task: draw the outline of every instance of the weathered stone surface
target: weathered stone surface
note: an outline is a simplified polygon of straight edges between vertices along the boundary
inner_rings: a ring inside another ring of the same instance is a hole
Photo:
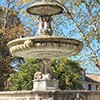
[[[100,100],[100,91],[92,91],[76,90],[63,90],[65,91],[57,90],[44,90],[40,91],[12,91],[4,92],[0,92],[0,100]]]
[[[50,16],[62,13],[63,9],[61,6],[62,5],[57,4],[59,3],[54,2],[50,2],[44,1],[46,2],[36,2],[27,9],[27,12],[34,15],[46,16]]]
[[[39,80],[33,80],[33,90],[54,90],[58,89],[58,80],[48,79],[50,80],[46,79],[41,79]]]
[[[83,43],[77,40],[73,39],[66,38],[58,36],[45,36],[41,37],[30,37],[18,39],[12,41],[8,43],[8,48],[9,46],[10,51],[12,54],[14,56],[26,58],[56,58],[63,57],[72,56],[78,54],[81,50],[83,46]]]

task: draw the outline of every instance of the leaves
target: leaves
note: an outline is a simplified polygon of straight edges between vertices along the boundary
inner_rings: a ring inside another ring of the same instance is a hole
[[[82,84],[81,86],[80,80],[82,77],[81,73],[83,70],[78,64],[72,61],[65,58],[61,59],[52,59],[52,64],[51,68],[55,74],[60,83],[60,88],[63,89],[82,89]],[[9,88],[11,90],[31,90],[32,88],[32,82],[34,75],[34,73],[38,71],[39,69],[39,65],[40,65],[37,60],[33,59],[27,59],[26,63],[21,67],[20,66],[20,70],[17,72],[13,74],[11,74],[9,80],[8,78]]]
[[[17,72],[13,74],[11,74],[9,80],[8,78],[9,89],[12,90],[31,90],[32,88],[32,83],[33,85],[32,81],[34,76],[34,73],[38,71],[39,69],[39,63],[38,65],[37,60],[33,59],[27,59],[26,63],[22,65],[23,66],[19,68],[21,69]]]
[[[52,61],[52,67],[51,65],[52,70],[55,74],[57,78],[59,81],[60,89],[69,89],[70,91],[70,89],[74,90],[79,89],[83,89],[81,84],[80,79],[82,78],[82,74],[81,74],[83,70],[79,65],[79,64],[65,58],[61,58],[63,59],[56,59]]]
[[[20,20],[17,16],[18,16],[18,13],[16,12],[12,12],[12,10],[8,12],[8,15],[6,16],[7,20],[7,24],[6,25],[8,26],[4,27],[4,22],[3,20],[4,20],[6,19],[2,16],[5,15],[5,12],[6,10],[2,8],[0,12],[3,12],[1,17],[0,18],[2,22],[2,23],[0,21],[0,24],[3,24],[3,25],[0,25],[0,67],[1,65],[0,70],[0,75],[1,73],[0,81],[1,79],[0,83],[0,87],[2,90],[6,90],[7,88],[7,84],[5,84],[9,75],[10,74],[14,72],[14,70],[11,66],[11,63],[13,58],[10,53],[7,46],[7,43],[12,40],[18,38],[22,35],[24,35],[25,31],[24,33],[24,27]]]
[[[91,63],[94,62],[94,64],[92,64],[94,66],[98,67],[99,70],[100,68],[96,65],[99,65],[100,67],[100,57],[98,55],[100,54],[96,51],[99,49],[95,48],[95,47],[100,45],[100,43],[99,38],[100,40],[99,32],[100,34],[99,30],[100,22],[99,23],[100,18],[99,15],[100,9],[100,5],[99,5],[97,0],[96,2],[92,0],[87,1],[89,0],[71,0],[69,5],[65,4],[65,6],[61,5],[64,7],[66,13],[69,13],[67,14],[64,13],[64,17],[65,16],[70,19],[67,19],[74,22],[70,24],[72,26],[69,29],[72,29],[70,33],[68,34],[74,34],[72,35],[67,35],[69,36],[73,36],[75,39],[75,35],[77,35],[76,37],[77,40],[79,36],[78,35],[79,33],[81,36],[81,40],[87,45],[83,45],[89,48],[89,51],[87,51],[92,53],[93,54],[89,55],[88,54],[88,58],[87,62],[85,59],[86,64],[87,63],[89,62],[90,64],[91,65]],[[89,61],[89,59],[93,56],[91,55],[96,56],[95,57],[94,61],[91,61],[90,63]],[[85,49],[81,52],[84,53],[86,55],[87,52]],[[83,56],[82,59],[83,59],[87,58],[87,56]],[[73,30],[72,27],[76,26],[75,27]],[[74,9],[74,13],[72,13],[73,11]],[[65,26],[63,25],[63,27],[67,27]],[[75,29],[76,31],[76,32],[74,31]],[[66,2],[68,3],[67,0]],[[64,20],[65,22],[65,19]],[[74,23],[74,26],[73,25]],[[80,58],[81,60],[81,57]]]

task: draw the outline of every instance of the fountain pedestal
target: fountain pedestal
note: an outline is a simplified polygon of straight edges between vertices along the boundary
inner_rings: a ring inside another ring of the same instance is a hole
[[[58,88],[58,80],[54,79],[56,80],[51,79],[49,80],[45,79],[47,80],[33,80],[33,90],[57,90]]]
[[[51,69],[51,64],[50,59],[45,58],[40,60],[39,60],[41,65],[40,72],[36,72],[34,75],[33,86],[33,90],[57,90],[59,86],[58,85],[58,80],[55,79],[55,76]]]

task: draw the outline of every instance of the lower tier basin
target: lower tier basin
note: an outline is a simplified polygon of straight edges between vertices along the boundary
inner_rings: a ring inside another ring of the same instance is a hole
[[[72,56],[77,54],[82,50],[83,44],[82,42],[74,39],[68,38],[57,36],[44,36],[42,37],[30,37],[17,39],[12,41],[7,44],[9,48],[12,55],[17,57],[30,58],[54,58],[67,57]]]

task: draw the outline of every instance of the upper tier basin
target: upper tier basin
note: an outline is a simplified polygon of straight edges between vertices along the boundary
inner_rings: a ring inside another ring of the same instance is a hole
[[[28,8],[27,11],[29,14],[37,15],[44,16],[50,16],[62,13],[63,9],[60,5],[55,2],[37,2],[35,3]]]
[[[56,36],[52,37],[54,36],[44,36],[42,37],[30,37],[17,39],[12,41],[7,44],[10,50],[10,51],[12,54],[14,56],[26,58],[56,58],[63,57],[72,56],[78,54],[81,50],[83,46],[83,43],[77,40],[68,38],[60,37]]]

